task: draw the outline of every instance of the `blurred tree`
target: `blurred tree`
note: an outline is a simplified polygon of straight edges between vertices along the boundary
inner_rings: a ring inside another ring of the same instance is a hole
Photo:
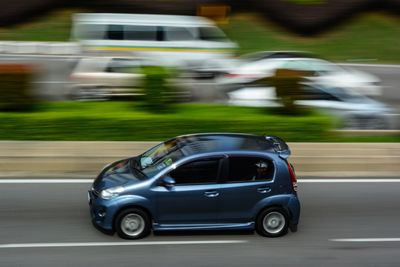
[[[143,72],[145,76],[144,81],[143,87],[144,91],[143,104],[145,108],[152,112],[162,112],[170,109],[171,105],[174,101],[174,95],[172,90],[172,86],[168,82],[168,80],[171,76],[171,71],[164,67],[160,66],[143,66]]]
[[[268,77],[262,80],[261,82],[266,84],[275,88],[278,100],[282,105],[282,107],[278,109],[279,113],[293,115],[303,115],[306,110],[296,105],[295,101],[300,99],[302,94],[302,85],[305,80],[305,77],[313,76],[313,73],[309,71],[296,70],[292,69],[282,69],[276,69],[274,76]]]
[[[31,110],[36,102],[33,96],[32,87],[32,80],[34,72],[32,67],[27,65],[19,64],[2,64],[0,67],[0,111],[22,111]]]

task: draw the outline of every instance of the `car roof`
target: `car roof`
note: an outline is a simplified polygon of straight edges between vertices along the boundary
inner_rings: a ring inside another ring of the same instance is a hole
[[[200,134],[192,134],[179,136],[170,140],[175,140],[183,153],[187,156],[202,154],[213,152],[228,152],[249,151],[266,152],[281,153],[284,151],[290,154],[289,149],[286,144],[282,139],[275,137],[236,133],[204,133]],[[278,150],[277,143],[279,143],[281,149]]]
[[[169,25],[192,26],[214,26],[213,22],[203,17],[195,16],[171,15],[147,14],[135,14],[113,13],[79,13],[74,15],[74,20],[81,23],[90,23],[109,24],[113,24],[117,23],[129,25],[137,25],[141,24],[146,25]]]
[[[255,60],[270,59],[276,59],[297,58],[318,58],[317,56],[309,52],[303,51],[261,51],[248,54],[247,54],[240,56],[245,59],[247,58]]]

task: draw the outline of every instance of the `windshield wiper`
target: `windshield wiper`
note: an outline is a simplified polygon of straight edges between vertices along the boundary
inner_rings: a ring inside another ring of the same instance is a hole
[[[131,165],[131,169],[132,169],[138,172],[142,177],[147,178],[147,176],[141,169],[139,165],[140,156],[136,158],[137,159],[132,160]]]

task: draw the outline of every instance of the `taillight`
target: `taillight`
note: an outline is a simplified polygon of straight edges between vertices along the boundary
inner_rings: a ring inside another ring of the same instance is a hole
[[[293,190],[296,192],[297,192],[297,186],[298,188],[297,180],[293,166],[288,162],[287,163],[287,164],[291,180]]]

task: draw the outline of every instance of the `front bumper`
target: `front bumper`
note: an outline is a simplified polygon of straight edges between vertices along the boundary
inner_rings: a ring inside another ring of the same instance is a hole
[[[99,198],[99,193],[92,189],[88,191],[88,198],[90,214],[93,224],[100,230],[107,232],[114,232],[113,219],[117,209],[116,208],[112,201]]]

